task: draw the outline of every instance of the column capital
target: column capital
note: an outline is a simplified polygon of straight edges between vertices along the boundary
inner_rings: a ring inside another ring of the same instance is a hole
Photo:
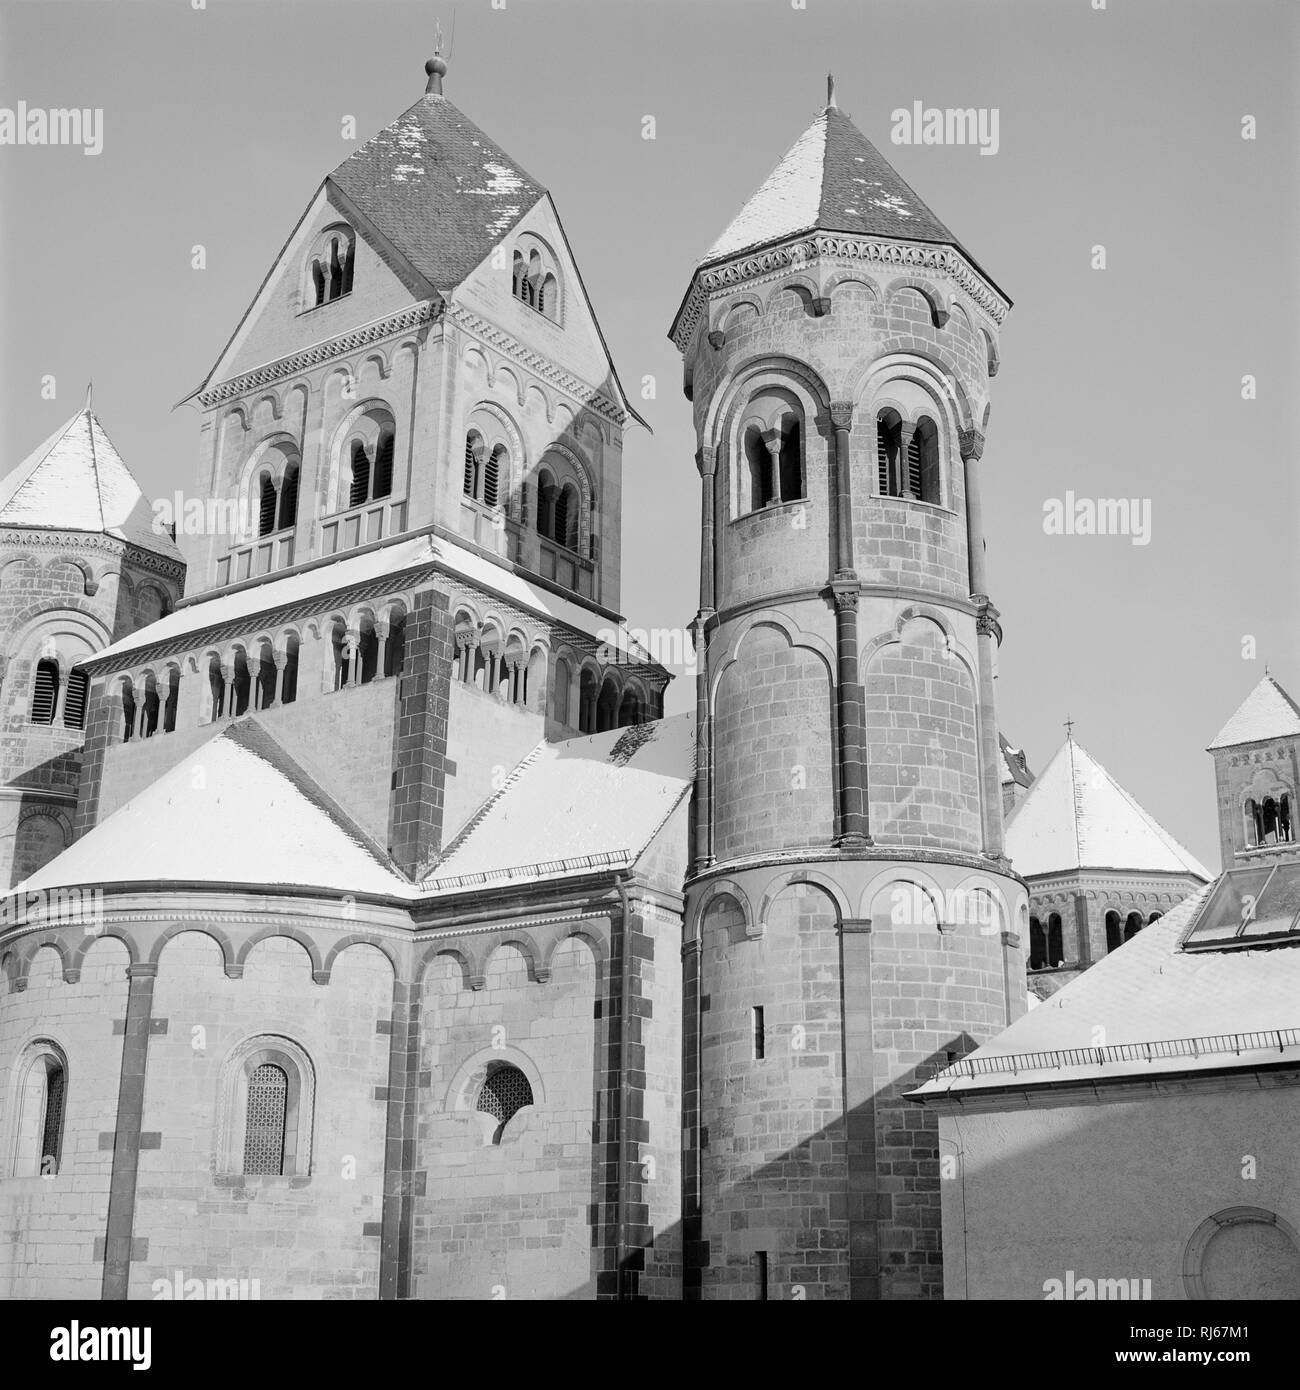
[[[857,612],[859,603],[860,588],[856,573],[850,577],[838,574],[830,585],[834,602],[838,611]]]
[[[854,409],[854,403],[850,401],[832,401],[829,406],[830,417],[835,430],[851,428]]]
[[[977,604],[976,622],[977,632],[982,636],[994,636],[1000,647],[1003,635],[999,620],[1000,614],[987,595],[973,594],[971,599]]]
[[[977,460],[981,459],[985,441],[985,435],[978,429],[971,428],[958,430],[958,438],[960,454],[963,461]]]
[[[705,476],[711,476],[716,472],[717,450],[715,446],[707,445],[701,445],[697,452],[697,466],[701,474]]]

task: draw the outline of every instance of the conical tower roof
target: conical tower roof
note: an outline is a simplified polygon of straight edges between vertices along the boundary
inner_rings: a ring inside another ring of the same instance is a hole
[[[1209,746],[1210,750],[1279,737],[1300,735],[1300,708],[1272,676],[1266,674],[1232,715]]]
[[[176,560],[183,558],[168,533],[155,530],[153,509],[89,405],[64,424],[0,482],[0,525],[90,532],[110,535]]]
[[[1006,830],[1006,851],[1016,871],[1026,877],[1084,869],[1102,869],[1190,874],[1207,882],[1212,875],[1150,815],[1073,737],[1067,739],[1035,782]]]

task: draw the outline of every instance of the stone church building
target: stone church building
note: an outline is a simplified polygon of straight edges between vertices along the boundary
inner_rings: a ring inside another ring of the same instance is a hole
[[[424,96],[322,180],[209,372],[187,397],[201,422],[195,489],[167,526],[149,511],[89,407],[5,481],[0,497],[6,867],[17,886],[0,919],[0,1297],[154,1298],[174,1281],[257,1280],[262,1298],[940,1298],[944,1284],[939,1117],[906,1097],[1025,1013],[1029,899],[1003,837],[1006,761],[995,715],[999,614],[989,595],[981,513],[985,436],[1008,296],[831,100],[693,269],[671,329],[698,438],[700,540],[694,712],[663,718],[668,673],[630,637],[619,593],[623,432],[642,423],[615,370],[550,194],[443,95],[444,60],[433,58]]]

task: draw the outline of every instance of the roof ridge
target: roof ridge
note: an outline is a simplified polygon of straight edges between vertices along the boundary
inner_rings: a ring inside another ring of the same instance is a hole
[[[360,826],[346,809],[318,780],[300,760],[283,747],[261,720],[254,715],[249,715],[230,726],[218,736],[229,740],[260,759],[304,794],[328,817],[381,867],[402,878],[408,878],[393,861],[391,855]]]
[[[510,773],[464,824],[438,856],[435,868],[439,868],[451,858],[502,797],[538,759],[544,750],[551,746],[543,737],[515,766]],[[424,877],[432,877],[432,872]]]
[[[1153,828],[1188,869],[1199,874],[1204,868],[1191,854],[1136,798],[1124,785],[1119,782],[1099,760],[1080,745],[1075,745],[1099,770],[1141,820]]]
[[[87,424],[87,431],[90,449],[92,474],[94,478],[95,500],[102,531],[107,532],[107,524],[103,508],[103,484],[99,469],[98,456],[95,441],[95,426],[97,422],[88,403],[83,410]]]

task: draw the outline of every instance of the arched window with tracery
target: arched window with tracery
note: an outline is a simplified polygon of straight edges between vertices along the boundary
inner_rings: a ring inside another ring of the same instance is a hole
[[[391,497],[395,481],[395,451],[396,431],[394,417],[386,405],[375,403],[361,411],[350,423],[343,438],[338,457],[339,491],[336,501],[338,510],[346,510]]]
[[[490,1066],[476,1100],[476,1111],[489,1115],[498,1123],[491,1142],[499,1144],[506,1128],[518,1112],[534,1103],[532,1088],[525,1074],[518,1068],[505,1062]]]
[[[561,280],[559,267],[549,248],[527,236],[513,251],[511,267],[511,293],[515,299],[535,310],[557,324],[561,316]]]
[[[795,394],[782,388],[771,387],[757,393],[744,408],[740,437],[739,477],[736,494],[737,514],[752,512],[767,506],[799,500],[806,496],[805,448],[803,410]]]
[[[217,1138],[217,1172],[251,1176],[306,1176],[310,1175],[315,1082],[313,1065],[304,1050],[287,1037],[265,1035],[247,1039],[233,1050],[222,1069],[222,1091]]]
[[[318,236],[308,259],[306,270],[307,299],[311,308],[332,302],[351,292],[353,286],[355,262],[355,238],[350,228],[337,226],[326,230]]]

